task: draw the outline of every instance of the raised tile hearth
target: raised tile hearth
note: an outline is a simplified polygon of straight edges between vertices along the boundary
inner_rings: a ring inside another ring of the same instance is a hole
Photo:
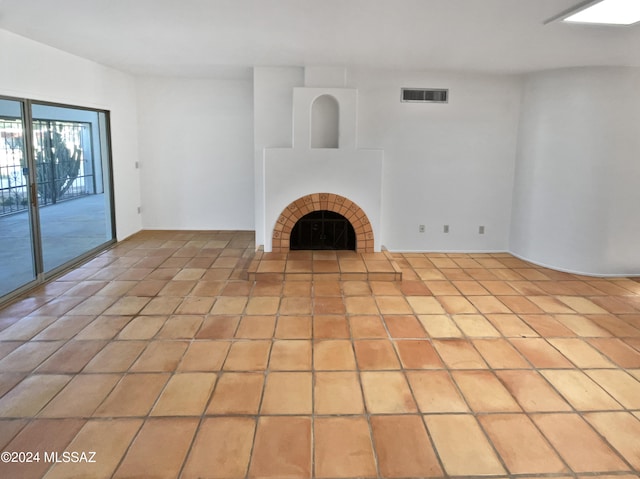
[[[248,280],[253,281],[306,281],[339,280],[402,281],[402,272],[389,252],[385,251],[374,253],[360,253],[353,251],[291,251],[284,253],[265,253],[261,248],[256,254],[248,269]]]

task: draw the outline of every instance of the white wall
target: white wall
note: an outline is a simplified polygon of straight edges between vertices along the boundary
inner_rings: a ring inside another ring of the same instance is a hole
[[[138,79],[139,136],[142,183],[142,212],[144,229],[253,230],[254,226],[253,100],[251,79],[224,80],[145,77]]]
[[[640,82],[640,69],[608,68],[579,68],[550,71],[531,75],[525,84],[514,195],[514,203],[510,249],[517,255],[537,263],[568,271],[598,275],[615,274],[640,274]]]
[[[131,76],[33,41],[0,29],[0,95],[24,98],[106,110],[110,111],[117,238],[122,239],[141,229],[141,220],[136,211],[140,200],[140,186],[139,175],[135,167],[138,156],[135,82]]]
[[[522,81],[520,77],[504,75],[478,75],[430,72],[395,72],[380,70],[348,70],[346,87],[358,89],[356,132],[358,149],[384,149],[381,229],[375,240],[392,251],[504,251],[508,249],[513,181]],[[263,161],[263,147],[290,147],[291,130],[292,90],[304,80],[301,69],[262,68],[254,70],[256,173]],[[449,88],[451,101],[444,105],[400,103],[401,87]],[[264,226],[261,218],[256,227],[257,245],[268,241],[271,225]],[[261,199],[264,191],[264,179],[261,172],[256,178],[256,189]],[[426,232],[420,234],[417,227],[426,224]],[[257,201],[256,215],[265,207]],[[480,225],[485,226],[485,235],[477,233]],[[445,223],[451,228],[448,234],[442,233]],[[314,88],[323,86],[317,81],[313,81]]]
[[[279,217],[289,204],[306,195],[316,193],[333,193],[349,199],[364,211],[370,223],[374,236],[374,252],[381,250],[380,231],[381,192],[383,157],[382,150],[338,149],[314,149],[298,147],[291,149],[267,149],[265,157],[265,196],[266,200],[265,215],[267,227],[267,236],[264,243],[265,251],[271,251],[272,245],[271,234]]]
[[[304,69],[300,67],[255,67],[253,76],[254,84],[254,139],[255,203],[254,208],[256,245],[265,245],[266,241],[270,241],[271,230],[267,231],[265,223],[265,197],[264,152],[265,148],[291,148],[293,139],[293,88],[304,85]]]
[[[382,244],[392,251],[504,251],[508,249],[514,165],[521,90],[520,77],[501,75],[482,75],[429,72],[418,73],[369,70],[348,71],[347,86],[358,89],[358,144],[360,148],[382,148],[385,154],[382,200]],[[400,102],[402,87],[433,88],[449,88],[449,102],[445,104],[427,104],[405,103]],[[485,235],[478,234],[480,224],[485,226]],[[426,225],[426,233],[419,233],[419,225]],[[443,225],[449,225],[449,234],[443,233]]]

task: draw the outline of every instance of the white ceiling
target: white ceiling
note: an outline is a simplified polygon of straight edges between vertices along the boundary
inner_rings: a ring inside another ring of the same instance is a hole
[[[226,75],[248,72],[251,65],[334,65],[413,70],[433,70],[522,72],[567,66],[602,65],[640,66],[640,26],[613,27],[565,24],[556,21],[545,25],[545,21],[581,2],[577,0],[0,0],[0,28],[133,74],[196,76]]]

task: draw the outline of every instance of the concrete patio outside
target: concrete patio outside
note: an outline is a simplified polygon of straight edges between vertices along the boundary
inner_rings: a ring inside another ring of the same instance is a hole
[[[95,194],[47,206],[40,209],[40,216],[45,273],[102,244],[111,239],[111,220],[105,205],[107,199],[104,194]],[[30,236],[30,226],[29,215],[26,211],[21,213],[0,217],[0,297],[5,295],[34,279],[32,244]]]

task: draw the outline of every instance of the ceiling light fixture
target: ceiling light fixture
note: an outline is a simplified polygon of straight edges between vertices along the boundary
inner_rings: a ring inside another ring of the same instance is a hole
[[[587,2],[587,4],[581,4],[578,9],[563,13],[560,18],[565,22],[576,23],[602,24],[615,25],[631,25],[640,21],[640,0],[602,0],[597,2]]]

